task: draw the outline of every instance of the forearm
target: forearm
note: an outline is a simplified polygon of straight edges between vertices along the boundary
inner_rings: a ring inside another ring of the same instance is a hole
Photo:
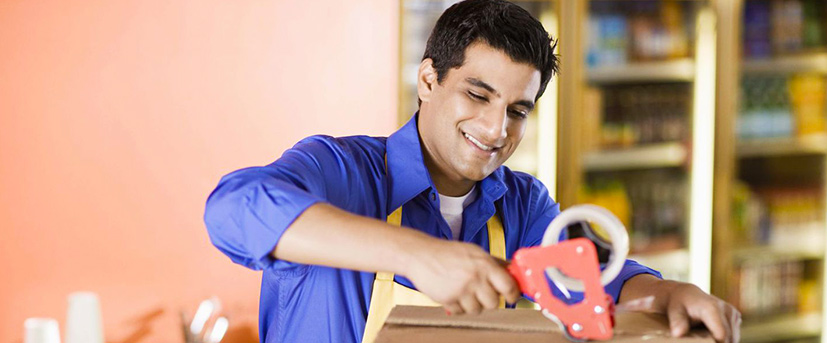
[[[655,296],[652,303],[652,311],[660,313],[665,313],[667,308],[668,296],[680,283],[668,280],[663,280],[650,274],[638,274],[627,280],[622,287],[618,303],[622,303],[651,296]]]
[[[322,265],[332,267],[373,272],[382,271],[405,274],[406,268],[414,258],[414,255],[421,247],[436,239],[418,231],[394,226],[379,220],[352,214],[328,204],[319,203],[310,207],[285,231],[273,252],[275,258],[296,263]]]
[[[412,281],[417,290],[444,306],[452,313],[476,313],[483,308],[496,308],[500,296],[504,296],[508,302],[516,302],[519,297],[519,288],[515,281],[497,261],[477,245],[435,238],[416,230],[392,226],[382,221],[352,214],[330,205],[320,203],[307,208],[282,235],[273,252],[274,258],[305,264],[323,265],[332,267],[373,272],[385,271],[403,275]]]

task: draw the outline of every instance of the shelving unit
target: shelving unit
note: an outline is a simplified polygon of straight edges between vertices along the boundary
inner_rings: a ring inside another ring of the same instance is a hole
[[[572,1],[562,1],[561,26],[563,37],[571,44],[560,48],[567,64],[561,77],[559,158],[560,202],[564,207],[573,203],[596,202],[618,214],[629,213],[625,220],[631,235],[633,258],[660,271],[668,278],[692,282],[704,289],[710,287],[711,250],[713,142],[707,137],[713,136],[715,104],[715,18],[710,1]],[[667,50],[645,45],[639,38],[658,34],[673,47]]]
[[[719,28],[721,55],[719,59],[717,120],[716,179],[715,198],[713,292],[737,305],[744,315],[741,342],[827,342],[822,328],[827,326],[827,318],[823,317],[824,299],[825,248],[827,244],[827,132],[818,129],[818,120],[812,121],[814,112],[826,117],[823,105],[818,105],[819,87],[823,87],[827,76],[826,27],[816,36],[796,37],[796,27],[823,25],[824,19],[813,20],[812,15],[827,17],[827,12],[811,10],[819,3],[807,0],[773,1],[739,0],[735,1],[718,1],[716,7],[722,24]]]

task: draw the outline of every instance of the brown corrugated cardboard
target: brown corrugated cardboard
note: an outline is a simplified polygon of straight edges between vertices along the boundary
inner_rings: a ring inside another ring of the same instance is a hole
[[[539,311],[522,309],[502,309],[486,311],[479,315],[447,315],[442,307],[397,306],[392,311],[377,339],[376,343],[389,343],[424,342],[431,343],[450,342],[454,343],[519,342],[569,343],[557,325],[544,317]],[[606,342],[630,342],[665,343],[669,342],[686,343],[715,343],[706,331],[696,330],[686,337],[674,338],[669,335],[667,319],[661,315],[634,313],[624,313],[616,316],[614,339]]]

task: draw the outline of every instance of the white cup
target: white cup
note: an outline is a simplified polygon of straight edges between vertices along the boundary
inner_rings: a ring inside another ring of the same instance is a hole
[[[68,308],[65,339],[66,343],[103,343],[103,330],[99,300],[97,294],[90,292],[77,292],[69,295],[68,300]]]
[[[25,336],[24,341],[26,343],[60,343],[59,328],[57,320],[50,318],[29,318],[24,321]]]

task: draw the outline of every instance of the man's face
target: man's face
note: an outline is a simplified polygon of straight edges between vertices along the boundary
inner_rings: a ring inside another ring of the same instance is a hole
[[[534,108],[534,99],[540,87],[541,73],[531,65],[512,61],[508,55],[483,43],[475,43],[466,48],[464,64],[458,68],[451,69],[441,83],[436,82],[436,73],[431,66],[430,60],[424,60],[420,68],[418,91],[422,100],[418,124],[429,170],[440,192],[444,194],[450,193],[450,189],[439,189],[440,182],[450,184],[458,183],[465,184],[481,180],[493,172],[512,155],[522,139],[527,121],[526,117]]]

